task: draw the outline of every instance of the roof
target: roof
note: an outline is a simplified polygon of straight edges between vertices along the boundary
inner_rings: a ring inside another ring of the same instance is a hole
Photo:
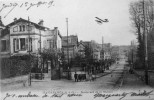
[[[89,41],[84,41],[82,42],[84,46],[87,46],[91,44],[91,42]]]
[[[0,18],[0,26],[4,27],[4,25],[2,21],[1,20],[1,15]]]
[[[3,26],[4,28],[4,25],[0,19],[0,26]]]
[[[69,37],[79,38],[78,37],[77,35],[76,35],[72,35],[68,36]],[[67,38],[68,37],[67,36],[63,36],[63,38]]]
[[[50,29],[49,28],[42,26],[39,25],[33,22],[26,20],[22,18],[19,18],[19,19],[7,25],[8,27],[12,26],[17,23],[20,22],[26,22],[34,25],[36,28],[44,30],[46,29]]]
[[[1,33],[1,38],[8,34],[10,34],[10,32],[8,28],[6,28],[2,30]]]
[[[84,43],[81,41],[78,43],[78,47],[79,45],[83,45],[85,47]]]

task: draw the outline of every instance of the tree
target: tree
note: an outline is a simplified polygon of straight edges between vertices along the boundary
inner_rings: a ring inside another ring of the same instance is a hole
[[[132,24],[135,30],[135,34],[137,35],[138,45],[137,51],[137,55],[139,59],[139,61],[143,66],[144,62],[144,57],[145,59],[144,50],[145,50],[144,47],[145,47],[144,44],[144,29],[145,27],[145,31],[148,35],[149,38],[150,36],[150,34],[148,34],[152,31],[154,24],[154,1],[152,0],[142,0],[138,1],[132,2],[130,4],[130,9],[129,9],[131,17],[129,18],[132,20]],[[145,26],[144,23],[144,19],[145,21]],[[143,13],[144,10],[144,15]],[[144,7],[143,5],[144,3]],[[149,45],[149,42],[148,43]]]
[[[85,59],[87,64],[92,64],[93,62],[93,57],[92,48],[89,46],[85,46],[84,53],[85,51]]]

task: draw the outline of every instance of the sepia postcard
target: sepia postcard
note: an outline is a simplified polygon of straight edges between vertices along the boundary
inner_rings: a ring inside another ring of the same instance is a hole
[[[0,0],[0,90],[0,99],[3,100],[154,100],[154,0]]]

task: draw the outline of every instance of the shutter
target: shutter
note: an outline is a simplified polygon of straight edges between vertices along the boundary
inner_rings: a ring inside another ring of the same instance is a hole
[[[28,38],[26,38],[25,41],[25,46],[26,50],[28,50],[29,52],[28,45]]]
[[[19,48],[19,39],[17,39],[16,42],[16,49],[18,52]]]
[[[30,39],[30,51],[32,51],[32,43],[33,39],[31,37]]]
[[[14,37],[13,42],[13,50],[15,53],[15,43],[16,39]]]
[[[36,46],[35,42],[36,44],[34,37],[32,40],[32,51],[35,52],[36,50]]]
[[[6,40],[6,50],[9,51],[10,45],[9,40]]]

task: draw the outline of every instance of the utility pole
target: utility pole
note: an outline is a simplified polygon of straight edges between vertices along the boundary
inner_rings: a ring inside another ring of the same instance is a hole
[[[133,44],[134,46],[133,41],[131,41],[132,53],[132,70],[134,67],[134,51],[133,48],[134,50],[133,46],[134,48]]]
[[[30,27],[29,16],[28,19],[28,35],[29,35],[28,40],[28,44],[29,46],[28,47],[29,51],[28,49],[30,60],[29,58],[30,63],[29,61],[30,67],[29,80],[29,86],[31,86],[31,60],[30,47]]]
[[[149,84],[148,79],[148,59],[147,46],[147,34],[145,30],[146,24],[146,20],[145,16],[146,18],[145,13],[145,1],[143,0],[143,9],[144,23],[144,30],[143,28],[144,36],[144,53],[145,59],[144,63],[145,71],[145,83],[148,85]]]
[[[69,69],[70,71],[69,62],[69,53],[68,40],[68,18],[66,18],[67,31],[67,54],[68,60],[67,58],[68,62],[68,81],[70,79],[69,76]]]
[[[40,54],[41,55],[42,49],[42,45],[41,34],[41,30],[39,28],[40,38]],[[40,61],[41,63],[40,62],[41,66],[40,64],[41,70],[41,81],[43,79],[42,75],[43,76],[42,70],[43,72],[42,65],[42,58],[40,55]]]

